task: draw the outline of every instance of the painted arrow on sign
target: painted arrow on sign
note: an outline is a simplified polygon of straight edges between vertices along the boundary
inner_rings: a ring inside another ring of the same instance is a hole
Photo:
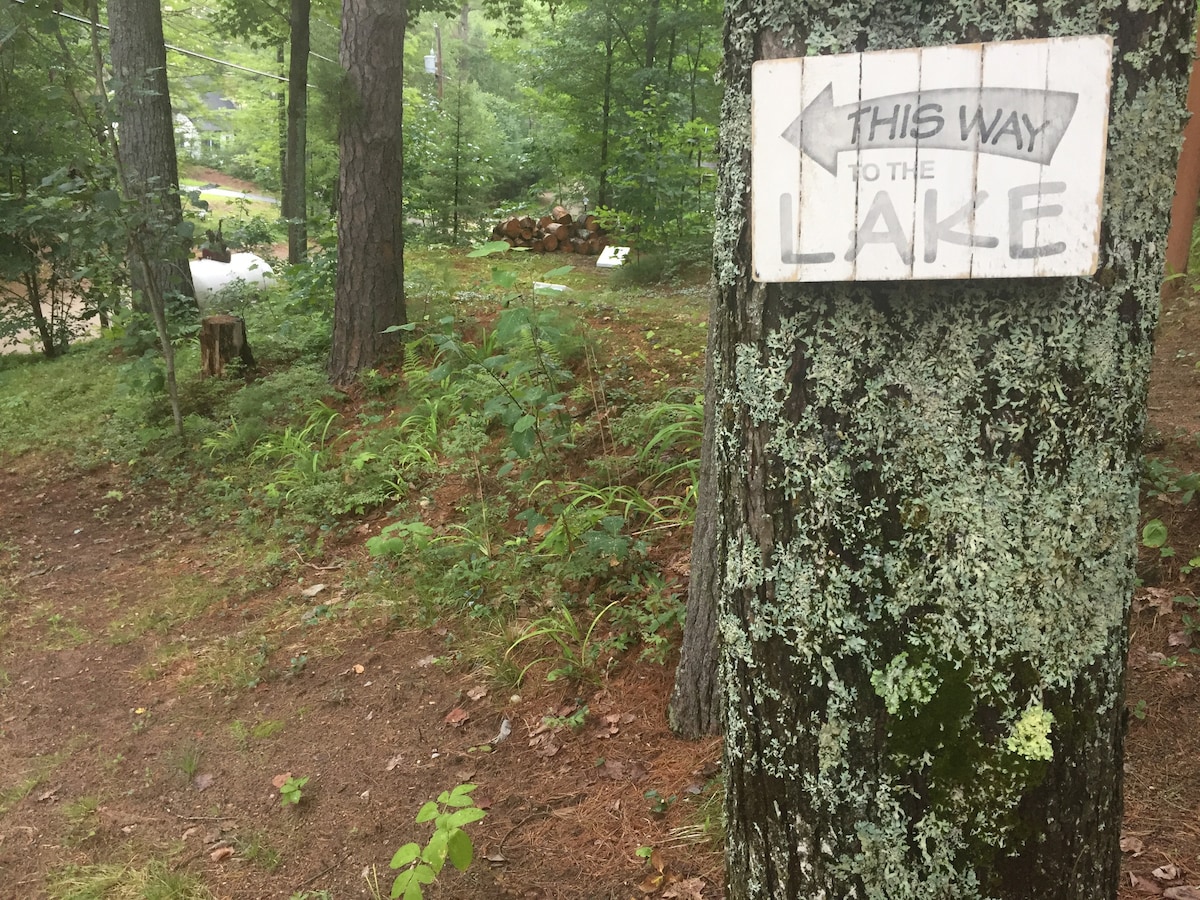
[[[782,133],[783,137],[832,174],[837,175],[838,154],[843,151],[905,147],[958,150],[991,154],[1030,161],[1042,165],[1049,164],[1075,113],[1080,95],[1072,92],[1010,88],[947,88],[894,94],[843,105],[834,105],[831,82]]]

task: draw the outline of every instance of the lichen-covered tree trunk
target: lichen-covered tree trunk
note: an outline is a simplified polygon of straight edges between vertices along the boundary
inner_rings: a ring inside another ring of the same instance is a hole
[[[722,330],[714,347],[717,497],[721,531],[719,618],[725,723],[730,897],[816,900],[1102,900],[1116,896],[1119,856],[1124,658],[1135,549],[1138,477],[1148,369],[1191,47],[1193,0],[1135,5],[1091,0],[1006,4],[958,4],[916,0],[838,4],[729,0],[726,18],[722,169],[716,264]],[[1099,271],[1093,278],[766,286],[750,280],[749,70],[754,59],[1103,32],[1114,36],[1115,56]]]
[[[151,254],[150,273],[157,289],[165,298],[177,294],[195,302],[187,251],[189,242],[180,238],[175,230],[182,219],[173,119],[168,85],[160,3],[156,0],[110,0],[108,8],[114,113],[118,122],[122,174],[127,195],[143,202],[147,224],[142,238]],[[140,265],[131,265],[131,279],[144,312],[150,310],[144,301],[150,286],[145,284]]]
[[[398,346],[397,333],[384,333],[389,327],[406,323],[403,277],[402,190],[402,140],[403,40],[406,23],[406,3],[395,0],[344,0],[340,60],[345,72],[339,133],[340,167],[339,187],[338,258],[333,336],[329,372],[333,384],[347,386],[359,373],[376,365],[386,354]]]

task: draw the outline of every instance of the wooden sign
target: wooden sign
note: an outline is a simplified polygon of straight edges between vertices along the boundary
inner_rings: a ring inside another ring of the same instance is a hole
[[[752,235],[754,279],[766,282],[1090,276],[1097,266],[1113,41],[1104,35],[761,61],[754,64],[752,75]]]

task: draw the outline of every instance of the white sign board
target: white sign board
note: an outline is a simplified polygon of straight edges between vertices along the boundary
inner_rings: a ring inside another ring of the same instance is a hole
[[[1097,266],[1113,40],[1105,35],[759,61],[752,70],[752,238],[754,279],[764,282],[990,278],[1091,275]]]

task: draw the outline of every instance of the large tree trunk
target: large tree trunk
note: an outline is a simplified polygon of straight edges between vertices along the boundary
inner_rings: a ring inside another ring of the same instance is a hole
[[[963,12],[929,0],[837,5],[731,0],[726,9],[722,174],[715,265],[722,322],[714,348],[716,501],[723,537],[719,562],[730,898],[920,900],[1109,900],[1117,893],[1121,814],[1124,657],[1135,553],[1140,445],[1162,258],[1191,48],[1193,0],[1156,4],[1034,3],[1022,18],[1007,8],[973,5]],[[786,285],[751,281],[749,72],[755,59],[1059,35],[1111,34],[1116,47],[1099,270],[1094,278]]]
[[[168,87],[161,10],[158,0],[111,0],[108,9],[114,96],[113,108],[119,128],[122,175],[127,196],[141,199],[149,223],[142,240],[153,256],[150,267],[152,280],[165,299],[177,294],[196,304],[188,260],[190,241],[180,239],[176,230],[182,219],[171,104]],[[139,308],[148,313],[147,286],[141,265],[131,265],[131,278]]]
[[[384,334],[388,327],[406,323],[403,277],[402,190],[402,112],[403,40],[406,23],[406,3],[393,0],[344,0],[340,61],[346,72],[346,95],[341,112],[338,242],[338,261],[333,338],[329,371],[333,384],[344,387],[400,345],[396,333]]]
[[[310,36],[310,0],[290,0],[290,50],[287,117],[287,144],[283,204],[282,212],[288,221],[288,255],[290,265],[299,264],[307,255],[306,119],[307,115],[307,83]]]

